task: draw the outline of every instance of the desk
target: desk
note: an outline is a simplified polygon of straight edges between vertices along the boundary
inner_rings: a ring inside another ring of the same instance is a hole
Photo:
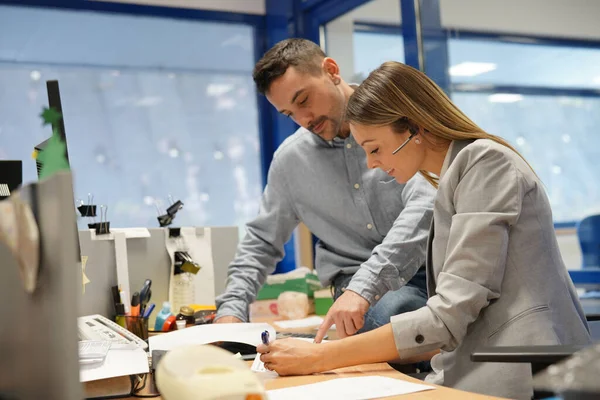
[[[395,370],[386,363],[375,363],[343,368],[323,373],[306,376],[278,377],[265,380],[264,384],[267,390],[284,388],[315,383],[337,378],[369,376],[383,376],[423,384],[423,382]],[[403,399],[432,400],[491,400],[500,398],[470,393],[437,385],[435,390],[421,392],[400,396],[388,397],[384,399]],[[128,376],[86,383],[87,397],[98,395],[91,392],[100,391],[104,396],[108,393],[124,393],[128,391],[130,383]],[[279,329],[275,327],[279,331],[306,333],[316,333],[315,328]],[[154,389],[151,384],[139,394],[155,393]],[[328,333],[329,339],[337,339],[336,331],[331,329]],[[260,322],[272,323],[273,319]],[[131,397],[127,399],[134,400],[138,398]],[[161,400],[161,396],[154,399]]]
[[[267,390],[284,388],[320,382],[336,378],[349,377],[374,376],[383,376],[422,384],[423,382],[398,372],[392,368],[386,363],[378,363],[345,368],[324,373],[307,376],[287,377],[280,377],[263,381]],[[389,397],[385,398],[389,399],[444,400],[488,400],[499,399],[494,397],[470,393],[440,386],[434,390],[421,392],[408,395]],[[90,382],[90,388],[102,389],[103,393],[122,393],[127,391],[129,386],[129,379],[121,377],[102,381]],[[139,394],[147,394],[153,392],[144,390]],[[135,400],[136,398],[130,396],[129,400]],[[154,399],[160,400],[161,396]]]

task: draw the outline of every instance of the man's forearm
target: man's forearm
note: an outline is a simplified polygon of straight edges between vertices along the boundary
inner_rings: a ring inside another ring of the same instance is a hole
[[[248,310],[249,304],[243,301],[239,300],[229,300],[225,299],[218,302],[218,306],[216,315],[215,319],[217,319],[228,316],[236,317],[237,318],[244,322],[249,322],[249,317]]]

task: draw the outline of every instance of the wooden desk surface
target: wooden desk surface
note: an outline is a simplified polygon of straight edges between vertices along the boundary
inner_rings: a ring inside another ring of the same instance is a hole
[[[376,363],[344,368],[323,373],[306,376],[280,377],[267,379],[263,382],[267,390],[284,388],[315,383],[337,378],[369,376],[383,376],[423,384],[424,382],[399,372],[395,370],[386,363]],[[435,400],[472,400],[491,400],[500,398],[465,392],[437,385],[436,389],[427,391],[392,397],[388,397],[384,399],[400,399]],[[85,385],[89,392],[100,392],[121,393],[128,391],[129,379],[121,377],[99,381],[89,382]],[[288,332],[311,333],[316,333],[315,328],[287,329]],[[139,394],[147,394],[154,393],[155,388],[148,384],[146,389]],[[337,339],[336,331],[328,331],[328,339],[333,340]],[[275,327],[279,332],[284,330]],[[161,396],[154,399],[162,400]],[[130,396],[131,400],[137,399]],[[92,393],[88,393],[90,398]]]
[[[267,390],[284,388],[315,383],[337,378],[357,377],[368,376],[383,376],[401,380],[423,384],[420,380],[410,377],[395,370],[386,363],[378,363],[340,369],[320,374],[305,376],[271,378],[264,381],[264,385]],[[440,386],[436,386],[436,389],[427,391],[385,398],[390,400],[395,399],[438,400],[493,400],[498,398],[494,397],[470,393]],[[89,382],[91,388],[95,389],[94,392],[101,390],[103,394],[114,393],[121,393],[126,392],[129,384],[129,379],[124,377],[99,381]],[[153,393],[154,388],[149,387],[139,394],[148,394]],[[161,396],[154,399],[162,400]],[[128,399],[135,400],[134,396]]]

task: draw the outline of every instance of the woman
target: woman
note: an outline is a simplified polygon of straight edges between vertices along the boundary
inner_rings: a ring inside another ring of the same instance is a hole
[[[482,130],[458,109],[437,85],[419,71],[397,62],[387,62],[371,73],[349,100],[347,115],[353,137],[366,151],[369,168],[381,168],[403,184],[419,172],[438,190],[434,206],[434,222],[430,233],[427,268],[429,298],[426,306],[416,311],[392,317],[391,323],[371,332],[324,344],[314,344],[291,340],[282,340],[257,348],[266,367],[284,375],[313,373],[353,365],[402,359],[413,361],[420,355],[440,351],[432,360],[433,371],[425,381],[469,391],[512,398],[530,398],[532,393],[531,374],[528,364],[471,363],[470,354],[481,346],[588,344],[590,339],[584,314],[558,248],[549,203],[541,182],[528,164],[507,142]]]

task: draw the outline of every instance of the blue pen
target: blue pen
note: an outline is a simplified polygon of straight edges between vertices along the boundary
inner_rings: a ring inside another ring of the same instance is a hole
[[[148,318],[152,312],[155,307],[155,304],[153,303],[149,305],[144,313],[143,318]]]
[[[269,343],[269,332],[267,331],[263,331],[261,335],[261,339],[263,344],[268,345]]]

